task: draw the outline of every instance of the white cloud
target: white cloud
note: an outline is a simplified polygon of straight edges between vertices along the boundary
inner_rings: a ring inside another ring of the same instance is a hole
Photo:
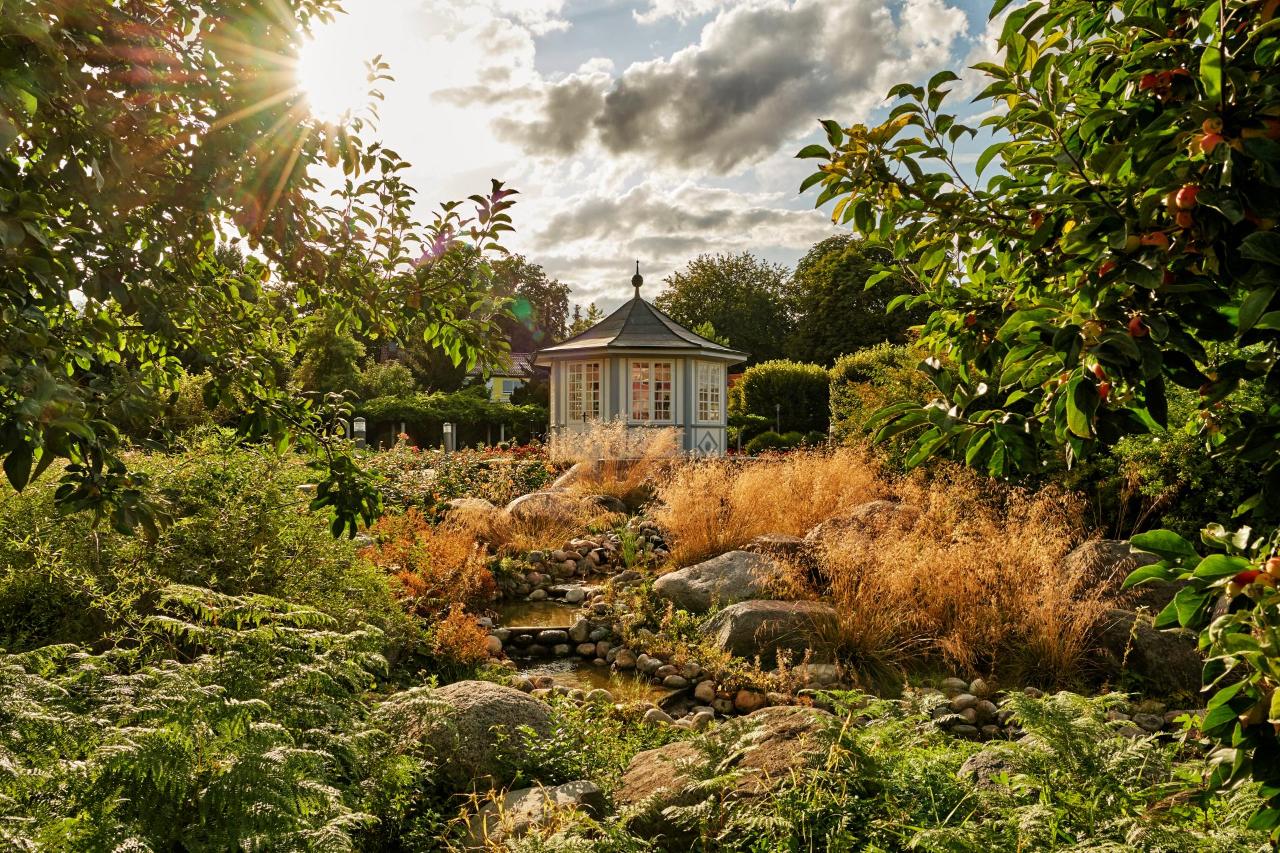
[[[699,41],[669,56],[633,64],[616,77],[601,73],[572,76],[534,86],[540,104],[536,116],[504,118],[497,130],[535,155],[564,156],[596,142],[613,156],[636,155],[663,166],[728,174],[762,160],[810,130],[815,119],[835,115],[845,119],[862,117],[882,101],[888,86],[901,79],[910,79],[947,62],[953,42],[965,31],[964,13],[937,0],[910,0],[890,6],[870,0],[833,3],[828,0],[764,0],[722,10],[702,31]],[[494,102],[511,99],[509,86],[490,93]]]

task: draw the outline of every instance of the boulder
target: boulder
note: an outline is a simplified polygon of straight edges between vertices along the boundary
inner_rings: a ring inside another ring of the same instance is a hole
[[[568,810],[575,810],[594,815],[601,815],[605,808],[604,793],[593,783],[585,780],[572,782],[549,788],[526,788],[508,791],[499,798],[485,804],[470,820],[466,849],[477,850],[493,849],[525,835],[532,829],[544,823],[553,821]]]
[[[783,579],[783,569],[771,556],[745,551],[731,551],[703,562],[673,571],[658,578],[653,588],[656,593],[673,602],[677,608],[696,613],[705,612],[716,604],[723,605],[770,596]]]
[[[821,543],[833,536],[855,530],[878,535],[911,527],[919,516],[919,511],[915,506],[888,500],[874,500],[853,507],[845,513],[820,523],[808,531],[803,539],[810,543]]]
[[[1016,771],[1011,750],[1006,746],[993,746],[972,754],[962,765],[956,774],[959,778],[973,782],[978,788],[983,789],[999,787],[997,780],[1004,776],[1012,777]]]
[[[1099,624],[1095,642],[1096,656],[1103,675],[1111,679],[1121,679],[1127,675],[1136,678],[1148,694],[1162,696],[1195,696],[1200,690],[1203,659],[1198,652],[1195,635],[1183,630],[1159,630],[1152,627],[1150,615],[1117,609],[1108,611]]]
[[[1063,558],[1062,567],[1064,574],[1080,576],[1086,589],[1100,589],[1112,593],[1119,593],[1124,580],[1130,573],[1138,568],[1158,562],[1159,558],[1152,554],[1133,550],[1126,540],[1097,539],[1086,542],[1071,551]],[[1146,608],[1153,613],[1159,613],[1186,582],[1150,581],[1123,593],[1121,600],[1130,609]]]
[[[812,555],[812,544],[799,537],[783,534],[765,534],[756,537],[743,546],[744,551],[772,556],[778,559],[800,562],[810,559]]]
[[[806,651],[812,651],[812,662],[828,662],[833,659],[832,650],[839,626],[838,614],[830,605],[810,601],[749,600],[737,603],[720,611],[703,628],[703,634],[717,646],[735,656],[750,659],[760,657],[763,665],[770,667],[776,665],[779,651],[788,651],[793,662],[797,662],[804,658]]]
[[[748,801],[766,798],[776,787],[821,758],[828,733],[837,719],[821,709],[793,706],[765,708],[721,726],[708,735],[726,753],[738,753],[733,767],[739,774],[726,795],[730,801]],[[709,757],[686,740],[636,754],[625,770],[614,795],[619,806],[639,811],[630,826],[640,836],[657,840],[668,849],[688,849],[689,838],[661,817],[661,810],[670,806],[696,805],[707,793],[693,786],[686,769],[710,762]],[[697,771],[693,777],[705,775]]]
[[[469,497],[461,497],[447,500],[445,514],[457,512],[461,514],[472,513],[487,513],[496,510],[495,505],[489,501],[481,498]]]
[[[419,738],[440,759],[443,778],[456,789],[465,790],[473,784],[503,784],[508,782],[505,758],[521,744],[520,728],[528,727],[541,736],[550,737],[552,730],[548,707],[520,690],[484,681],[461,681],[430,691],[429,698],[436,703],[435,712],[419,729]]]
[[[562,523],[570,521],[581,514],[584,506],[582,498],[558,492],[540,491],[521,496],[510,502],[505,509],[518,521],[529,523],[541,522]]]

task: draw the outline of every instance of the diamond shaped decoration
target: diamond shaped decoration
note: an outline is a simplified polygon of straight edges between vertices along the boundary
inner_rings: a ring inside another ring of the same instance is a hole
[[[714,433],[708,431],[703,433],[702,437],[698,443],[698,449],[704,455],[712,455],[717,453],[719,449],[718,442]]]

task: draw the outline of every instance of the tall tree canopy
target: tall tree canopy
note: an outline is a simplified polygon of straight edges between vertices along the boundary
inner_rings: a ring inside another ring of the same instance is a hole
[[[793,324],[787,297],[788,270],[783,266],[768,262],[747,252],[737,254],[704,254],[691,261],[684,270],[675,272],[665,279],[666,288],[654,301],[657,306],[688,329],[710,322],[721,337],[728,339],[733,348],[748,351],[751,364],[781,357]]]
[[[816,244],[801,258],[793,274],[790,291],[796,322],[787,346],[789,356],[794,360],[831,365],[840,356],[885,342],[902,343],[907,340],[909,327],[923,321],[928,312],[920,310],[888,312],[888,305],[897,296],[911,292],[906,279],[900,276],[887,277],[868,288],[867,281],[882,265],[892,260],[892,253],[851,235],[844,234],[830,237]]]
[[[489,264],[450,265],[445,249],[464,233],[482,258],[509,224],[510,193],[495,183],[490,195],[473,197],[477,212],[466,222],[458,204],[448,204],[437,222],[423,228],[411,217],[412,191],[399,176],[406,163],[370,138],[369,115],[336,127],[311,118],[291,70],[308,31],[339,10],[334,0],[282,0],[270,3],[138,0],[122,3],[21,0],[5,3],[0,20],[0,329],[0,454],[8,481],[19,490],[59,458],[69,461],[57,497],[65,509],[89,509],[123,529],[153,526],[141,475],[128,470],[118,452],[121,438],[105,414],[122,398],[150,399],[173,390],[183,361],[210,365],[210,397],[235,394],[250,412],[242,426],[247,435],[272,437],[280,447],[299,440],[329,463],[315,505],[333,507],[335,532],[377,512],[375,495],[341,449],[327,438],[326,421],[342,413],[319,400],[290,394],[275,357],[280,341],[296,342],[295,310],[324,306],[353,327],[381,337],[413,328],[456,360],[468,361],[498,345],[503,301],[491,296]],[[314,167],[323,162],[341,170],[341,183],[329,203],[322,202]],[[243,245],[252,259],[239,270],[220,263],[215,250],[226,240]],[[386,65],[370,65],[370,86],[386,78]]]
[[[513,352],[528,352],[563,340],[567,333],[569,318],[569,286],[549,277],[541,266],[531,262],[523,255],[515,254],[494,261],[495,288],[499,294],[511,300],[511,316],[500,321]]]

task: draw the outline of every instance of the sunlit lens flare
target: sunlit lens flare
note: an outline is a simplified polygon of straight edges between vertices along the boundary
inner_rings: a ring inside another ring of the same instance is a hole
[[[300,51],[295,71],[298,84],[313,115],[324,121],[338,121],[358,112],[369,104],[369,84],[366,60],[344,30],[345,19],[341,18],[319,29]]]

